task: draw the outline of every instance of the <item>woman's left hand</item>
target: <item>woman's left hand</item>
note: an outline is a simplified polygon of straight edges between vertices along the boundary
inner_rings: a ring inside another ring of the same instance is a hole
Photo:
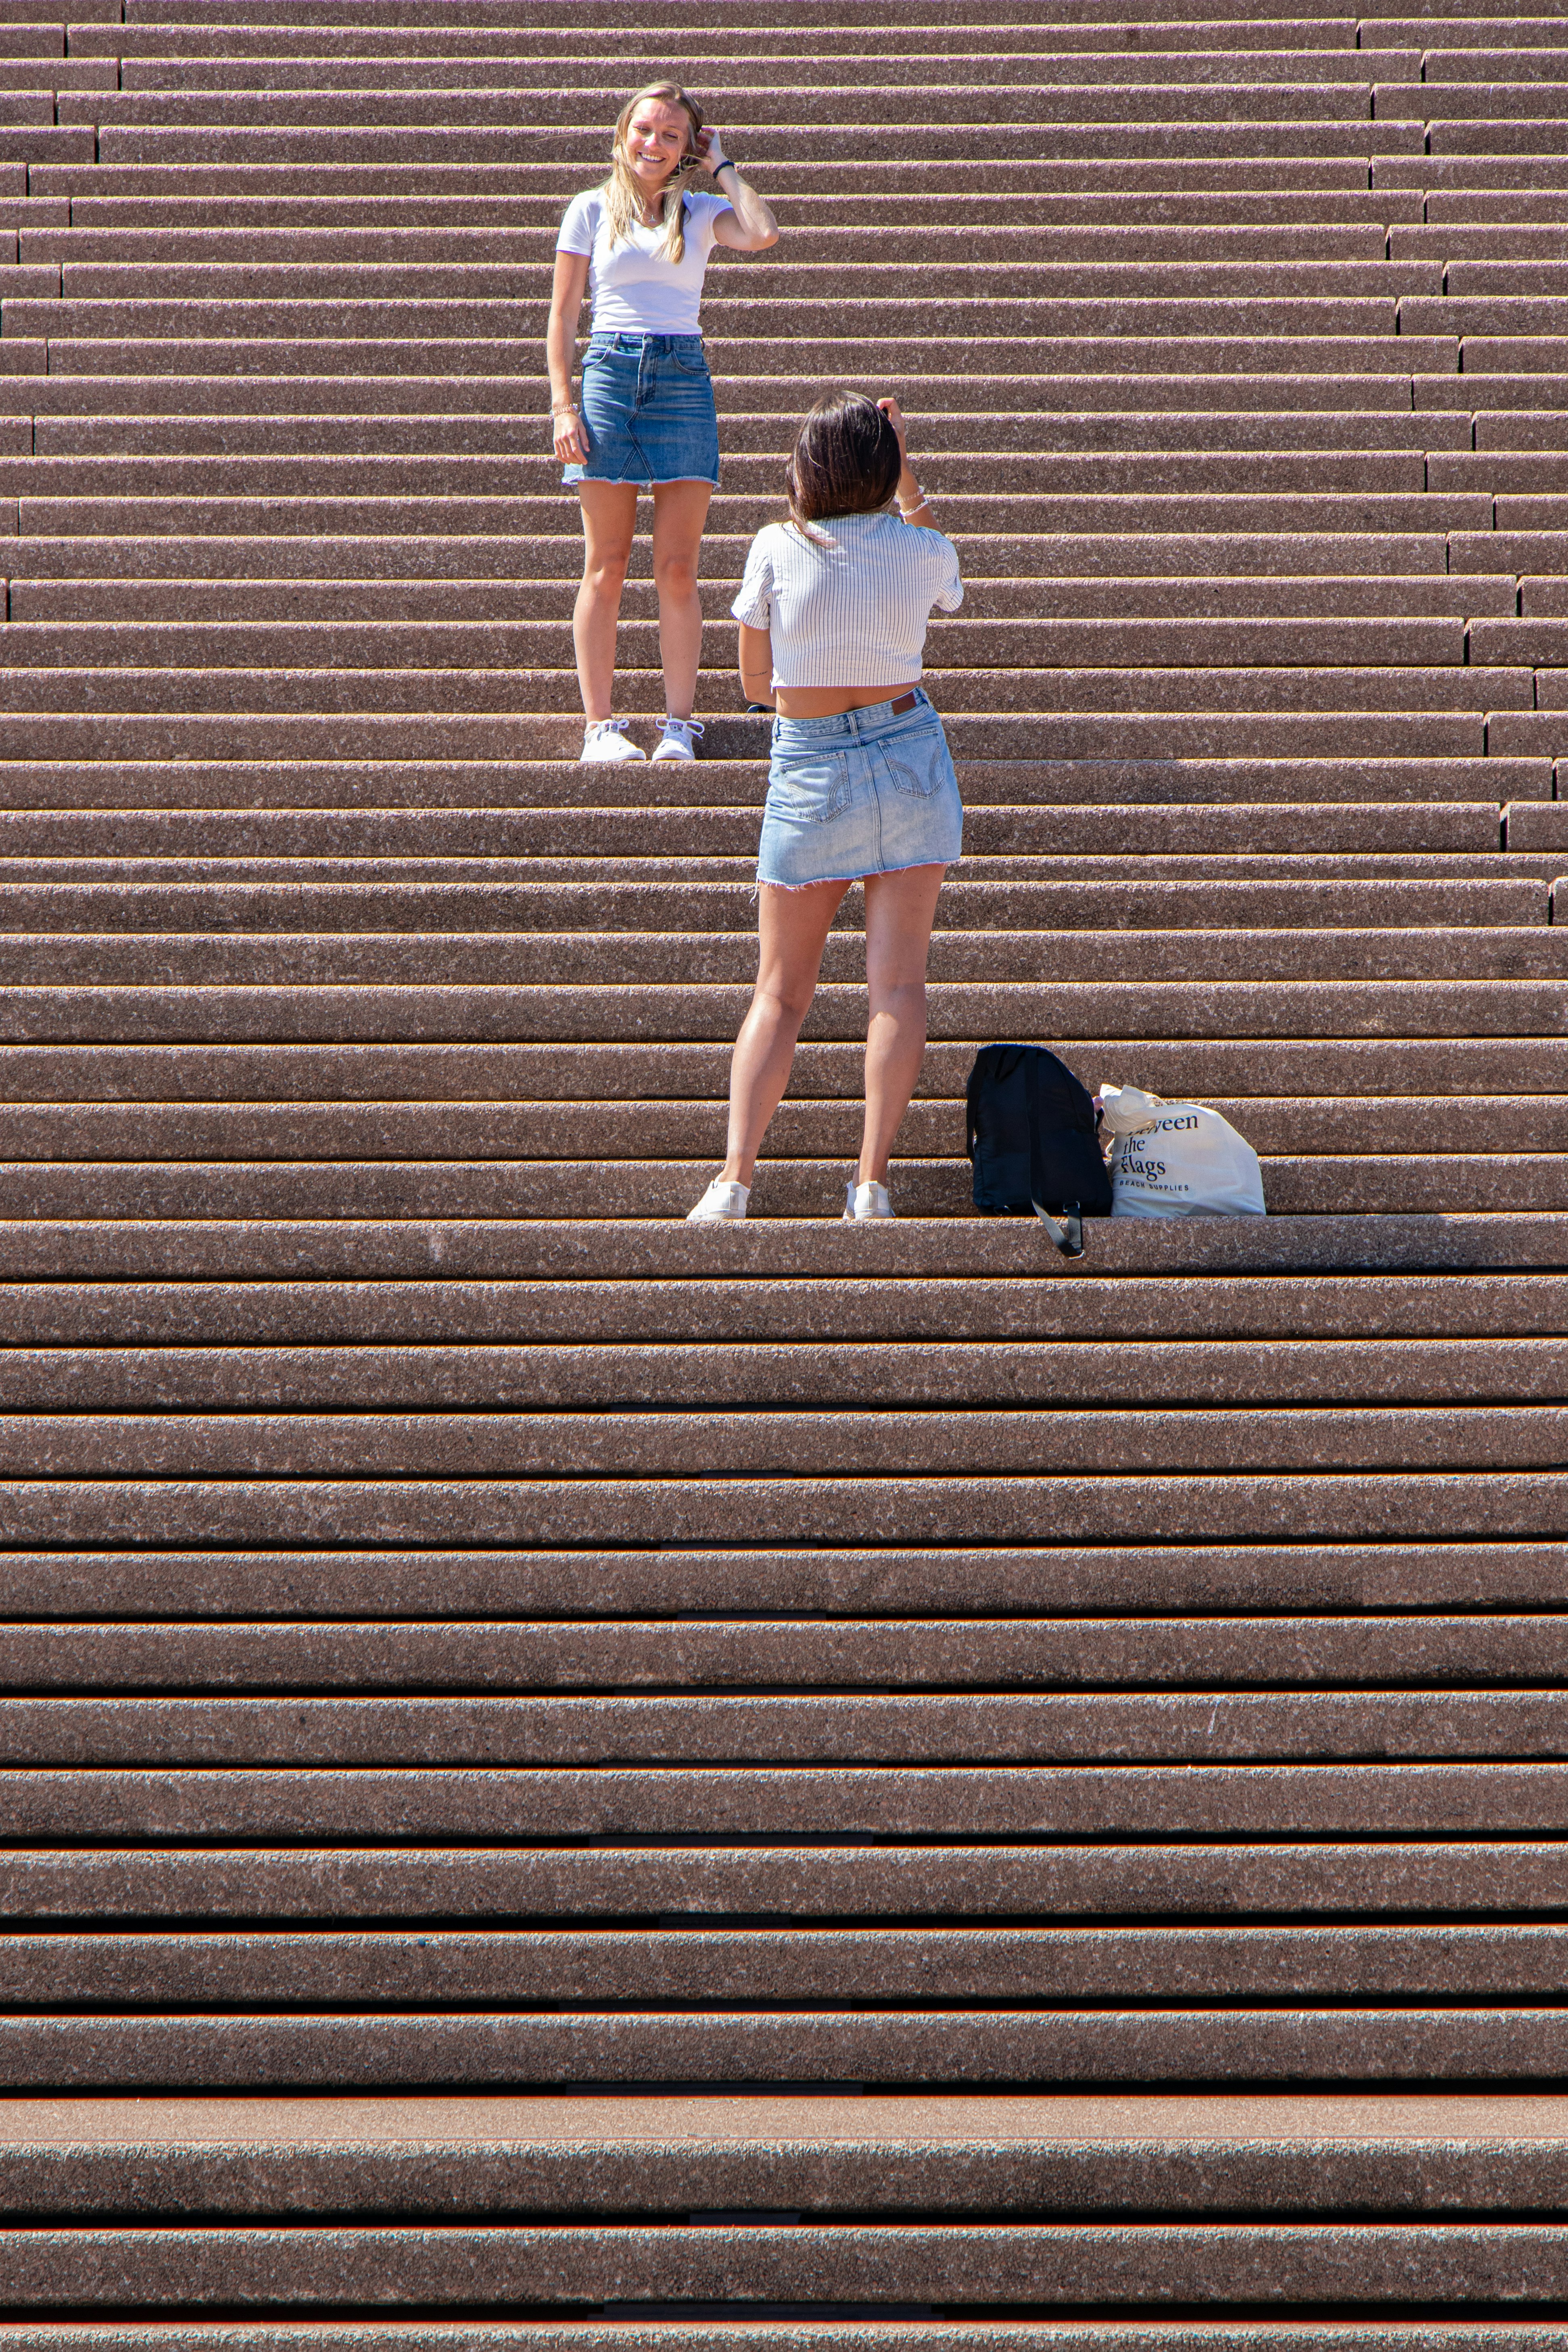
[[[697,134],[696,152],[700,165],[710,173],[716,173],[728,160],[724,152],[721,135],[715,127],[708,126]]]

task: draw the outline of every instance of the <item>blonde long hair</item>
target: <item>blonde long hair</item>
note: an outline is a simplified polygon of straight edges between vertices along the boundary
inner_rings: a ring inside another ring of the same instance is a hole
[[[653,100],[686,111],[690,126],[687,148],[665,184],[661,199],[665,236],[665,257],[672,265],[679,265],[684,254],[684,177],[697,163],[696,139],[704,125],[699,106],[678,82],[664,80],[639,89],[622,109],[615,129],[610,175],[602,186],[612,232],[612,244],[625,239],[642,215],[642,193],[629,162],[626,142],[633,114],[647,100]]]

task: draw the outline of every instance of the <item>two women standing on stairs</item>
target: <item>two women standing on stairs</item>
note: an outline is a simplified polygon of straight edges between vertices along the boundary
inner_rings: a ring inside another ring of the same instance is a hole
[[[779,233],[773,214],[722,152],[721,139],[676,82],[648,86],[624,107],[616,123],[610,178],[570,205],[559,235],[547,343],[555,452],[580,497],[584,528],[584,572],[573,618],[576,660],[586,719],[583,760],[602,761],[642,759],[611,713],[616,629],[640,488],[651,488],[655,509],[652,549],[668,716],[655,759],[691,760],[702,616],[697,577],[698,551],[720,468],[716,408],[699,326],[703,276],[714,243],[752,253],[772,247]],[[583,364],[581,408],[572,398],[572,373],[578,317],[585,290],[592,292],[593,332]],[[710,173],[720,193],[689,192],[690,174]]]
[[[925,969],[938,893],[962,843],[963,804],[941,721],[920,685],[925,629],[931,610],[956,611],[963,596],[956,551],[940,531],[910,467],[897,402],[841,394],[818,402],[802,425],[786,473],[789,520],[757,533],[736,602],[742,684],[753,705],[773,705],[773,754],[759,855],[759,975],[732,1057],[727,1160],[689,1216],[696,1223],[743,1220],[757,1152],[785,1086],[834,917],[854,881],[864,884],[868,1014],[863,1147],[844,1213],[851,1221],[890,1218],[888,1154],[918,1079],[925,1044]],[[719,463],[716,409],[699,327],[701,282],[713,243],[754,252],[776,242],[777,226],[679,84],[661,81],[636,94],[617,119],[610,179],[573,201],[560,230],[547,347],[556,451],[582,502],[586,552],[574,622],[588,761],[641,760],[611,709],[616,627],[640,486],[654,492],[653,549],[668,716],[654,759],[692,760],[701,625],[696,561]],[[578,311],[586,289],[594,302],[580,411],[571,395]],[[684,177],[699,168],[713,173],[721,194],[687,194]]]

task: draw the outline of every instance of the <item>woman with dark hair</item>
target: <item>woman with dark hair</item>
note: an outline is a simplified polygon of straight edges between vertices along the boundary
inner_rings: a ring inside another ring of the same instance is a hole
[[[612,715],[616,628],[640,487],[653,490],[653,552],[667,715],[656,759],[691,760],[701,728],[692,718],[702,627],[696,561],[720,463],[714,396],[699,327],[703,273],[715,243],[750,253],[772,247],[778,236],[773,214],[724,154],[721,137],[678,83],[649,84],[623,107],[615,130],[610,177],[569,205],[559,235],[547,344],[555,452],[582,504],[585,565],[573,620],[577,667],[586,720],[582,760],[595,761],[642,760]],[[582,408],[572,398],[572,374],[577,320],[585,290],[593,301],[593,335],[582,365]],[[711,173],[718,193],[689,192],[690,173]]]
[[[846,1220],[889,1218],[888,1154],[918,1077],[925,1045],[925,965],[944,867],[961,853],[963,808],[942,722],[920,685],[924,633],[931,608],[954,612],[963,598],[956,550],[938,530],[908,461],[903,421],[895,399],[837,394],[818,403],[803,423],[785,476],[790,520],[764,527],[753,541],[732,611],[740,624],[740,674],[749,699],[775,706],[768,792],[758,855],[760,973],[732,1056],[727,1160],[689,1221],[743,1219],[757,1151],[786,1084],[798,1034],[813,997],[829,925],[852,881],[864,881],[868,1001],[863,1137],[857,1181],[848,1184]]]

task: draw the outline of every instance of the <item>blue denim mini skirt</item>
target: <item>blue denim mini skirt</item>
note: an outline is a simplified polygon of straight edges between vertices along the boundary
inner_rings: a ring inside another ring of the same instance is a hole
[[[583,361],[580,412],[589,437],[587,464],[566,465],[563,478],[567,486],[586,479],[649,486],[681,480],[701,480],[718,487],[719,446],[714,395],[700,335],[594,335]]]
[[[901,709],[905,697],[827,718],[773,720],[768,790],[759,843],[758,883],[788,888],[954,861],[962,851],[963,809],[958,784],[940,717],[922,690],[915,688],[910,708]]]

